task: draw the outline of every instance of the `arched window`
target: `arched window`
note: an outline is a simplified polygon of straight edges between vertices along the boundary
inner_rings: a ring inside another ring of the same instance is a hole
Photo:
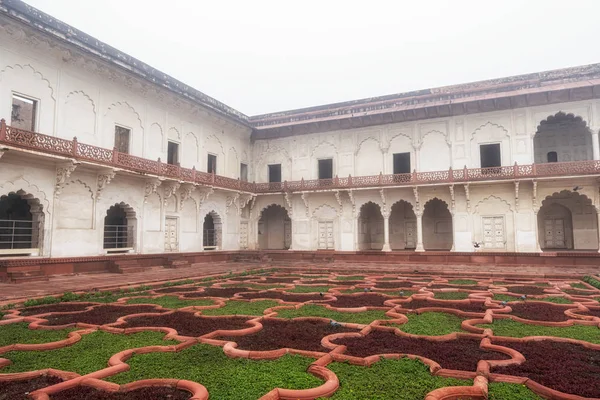
[[[121,204],[117,204],[110,207],[104,220],[104,249],[122,249],[124,250],[133,248],[134,233],[134,229],[132,218],[129,218],[127,211]]]

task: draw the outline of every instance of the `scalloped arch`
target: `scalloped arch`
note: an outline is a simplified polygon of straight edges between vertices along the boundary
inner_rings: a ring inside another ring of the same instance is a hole
[[[125,211],[127,219],[137,219],[136,214],[137,216],[135,209],[127,203],[123,202],[118,202],[120,203],[115,203],[110,205],[106,210],[106,214],[110,208],[113,207],[120,207]]]
[[[559,192],[554,192],[550,195],[548,195],[542,200],[541,205],[543,206],[546,204],[548,204],[548,200],[550,200],[554,197],[562,196],[567,195],[573,199],[577,199],[581,198],[587,205],[593,205],[593,201],[586,194],[582,193],[575,192],[568,190],[563,190]]]
[[[400,199],[391,204],[390,209],[393,212],[395,206],[401,203],[405,203],[409,205],[410,205],[414,213],[415,205],[411,200],[405,199]]]
[[[450,208],[447,202],[444,200],[436,196],[434,196],[426,201],[423,206],[423,211],[425,211],[427,206],[433,201],[437,201],[436,200],[444,204],[449,211],[450,209]]]
[[[485,197],[478,202],[477,203],[474,208],[476,214],[477,213],[479,212],[479,206],[485,202],[487,201],[496,200],[507,205],[509,209],[509,211],[513,211],[512,205],[506,200],[498,196],[492,194],[486,197]]]
[[[92,108],[94,113],[96,113],[97,109],[96,105],[92,98],[86,93],[82,90],[76,90],[78,91],[73,91],[69,93],[66,97],[65,104],[67,104],[68,103],[70,98],[77,96],[81,96],[82,97],[90,103],[91,103]]]
[[[56,101],[54,94],[54,89],[52,85],[48,79],[44,77],[42,73],[37,70],[30,64],[15,64],[11,65],[6,65],[0,72],[0,82],[4,73],[10,70],[14,71],[18,69],[25,71],[29,69],[34,75],[39,77],[42,81],[46,82],[47,85],[50,90],[52,99]]]
[[[573,113],[566,113],[563,111],[558,111],[556,114],[550,115],[543,120],[539,123],[536,129],[536,134],[543,125],[554,123],[558,120],[563,119],[567,119],[587,129],[589,129],[589,126],[586,120],[582,117]]]
[[[203,213],[203,219],[205,219],[209,214],[213,218],[213,222],[216,224],[222,224],[222,219],[220,215],[215,209],[209,208],[210,211]]]
[[[378,210],[383,219],[383,215],[382,210],[383,209],[382,205],[375,201],[373,201],[369,200],[361,204],[359,208],[359,214],[358,212],[359,218],[363,211],[363,210],[367,205],[372,204],[377,207]]]
[[[220,140],[216,135],[210,135],[206,137],[204,142],[205,144],[205,148],[208,147],[208,143],[212,140],[216,141],[218,144],[221,150],[221,154],[224,156],[225,154],[222,142]]]
[[[117,102],[113,103],[107,108],[107,112],[103,115],[105,116],[109,115],[111,111],[116,110],[122,107],[134,113],[139,123],[140,128],[143,130],[143,125],[142,120],[139,114],[135,109],[135,108],[125,101],[121,102]]]
[[[370,136],[360,141],[355,152],[355,155],[358,155],[363,144],[364,144],[369,141],[375,141],[378,145],[378,146],[381,151],[381,144],[380,140],[371,136]]]
[[[311,151],[311,157],[313,156],[318,149],[325,146],[329,146],[333,147],[335,153],[337,154],[338,150],[336,146],[334,144],[327,140],[326,140],[318,143]]]
[[[495,123],[489,121],[481,125],[474,130],[471,135],[471,140],[473,140],[478,131],[482,130],[483,129],[488,126],[497,128],[503,131],[505,136],[509,137],[510,136],[508,131],[503,125]]]
[[[262,208],[259,214],[259,219],[260,219],[265,211],[270,208],[279,208],[283,209],[288,217],[289,219],[289,214],[286,208],[282,205],[275,203],[271,203]]]
[[[329,204],[323,203],[314,209],[312,213],[312,215],[314,218],[317,214],[319,212],[322,210],[327,210],[325,209],[333,210],[333,212],[336,216],[337,218],[338,214],[338,208],[334,207]]]
[[[89,192],[90,193],[90,197],[93,201],[94,197],[94,192],[91,187],[81,180],[79,179],[75,180],[72,180],[66,183],[65,186],[69,186],[71,184],[80,184],[84,186]]]
[[[392,142],[396,139],[400,137],[404,137],[408,139],[412,147],[413,146],[414,146],[413,138],[407,134],[403,132],[399,132],[401,133],[397,133],[389,139],[388,144],[388,146],[391,146]]]
[[[449,145],[450,145],[450,143],[448,139],[448,135],[445,133],[441,131],[437,130],[431,130],[425,133],[426,134],[421,135],[420,140],[420,145],[422,145],[425,138],[429,135],[434,133],[439,134],[441,134],[445,139],[446,144]]]
[[[37,186],[31,183],[22,177],[20,177],[13,181],[8,181],[0,186],[0,195],[8,194],[12,192],[17,193],[18,191],[22,191],[26,194],[27,198],[38,199],[42,207],[42,211],[46,214],[50,215],[50,205],[45,193]]]
[[[216,213],[220,216],[225,214],[224,210],[219,207],[214,201],[210,201],[206,203],[202,203],[200,206],[200,210],[199,211],[202,216],[207,216],[205,215],[212,211]]]

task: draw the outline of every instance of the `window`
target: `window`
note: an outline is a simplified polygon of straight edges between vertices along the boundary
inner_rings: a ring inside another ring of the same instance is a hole
[[[216,175],[217,167],[217,156],[212,154],[208,154],[208,156],[207,163],[208,161],[207,168],[207,172],[210,173],[215,173]]]
[[[319,160],[318,161],[318,179],[332,179],[333,177],[333,160],[331,159],[321,159]]]
[[[38,102],[35,100],[24,97],[19,95],[13,94],[12,99],[11,125],[17,128],[35,132],[36,124],[36,117]]]
[[[281,181],[281,164],[274,164],[272,165],[268,165],[268,178],[270,183],[280,183]]]
[[[494,144],[490,144],[480,145],[480,154],[481,168],[501,167],[501,162],[500,145],[498,142]]]
[[[407,153],[397,153],[393,154],[393,174],[405,174],[411,172],[410,159],[410,153],[406,152]]]
[[[114,146],[117,151],[123,153],[129,153],[130,128],[129,129],[116,125],[115,128],[115,137]]]
[[[179,155],[179,144],[170,141],[169,140],[168,145],[167,164],[178,165],[179,163],[178,157]]]
[[[246,182],[248,181],[248,165],[244,163],[240,163],[240,180]]]
[[[553,151],[547,153],[547,162],[549,163],[553,163],[558,162],[558,159],[557,152]]]

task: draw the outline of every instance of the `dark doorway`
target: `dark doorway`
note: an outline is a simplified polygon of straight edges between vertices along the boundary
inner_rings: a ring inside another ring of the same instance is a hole
[[[217,243],[216,231],[213,217],[210,213],[205,216],[203,227],[203,246],[205,250],[212,250],[216,249]]]
[[[125,128],[117,125],[115,128],[115,142],[114,146],[117,151],[121,153],[129,153],[130,129]]]
[[[332,179],[333,177],[333,160],[331,159],[321,159],[319,160],[318,161],[318,179]]]
[[[275,164],[271,165],[268,165],[268,178],[270,183],[280,183],[282,178],[281,177],[281,164]]]
[[[248,181],[248,165],[244,163],[240,163],[240,180],[246,182]]]
[[[208,154],[207,163],[207,172],[216,174],[217,168],[217,156],[212,154]]]
[[[23,249],[36,248],[38,243],[33,243],[33,217],[29,203],[19,195],[14,193],[0,197],[0,249],[6,250],[9,249]]]
[[[130,247],[130,239],[133,233],[129,229],[127,217],[125,210],[119,205],[110,206],[104,221],[104,249],[118,249]]]
[[[485,168],[500,167],[501,163],[500,144],[496,143],[494,144],[490,144],[480,145],[480,154],[481,168]]]
[[[176,143],[169,141],[168,144],[168,152],[167,163],[173,165],[178,165],[179,163],[178,154],[179,156],[179,145]]]
[[[406,152],[407,153],[397,153],[393,154],[393,174],[403,174],[411,172],[410,159],[410,153]]]
[[[553,151],[547,153],[547,162],[549,163],[553,163],[558,162],[558,157],[557,152]]]

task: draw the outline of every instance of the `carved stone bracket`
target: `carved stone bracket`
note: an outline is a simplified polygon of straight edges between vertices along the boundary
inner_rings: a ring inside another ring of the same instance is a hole
[[[250,202],[256,196],[251,194],[245,194],[239,193],[238,200],[238,215],[241,215],[242,211]]]
[[[413,186],[413,192],[415,199],[415,207],[414,211],[417,216],[422,215],[421,212],[421,208],[420,204],[418,188],[417,186]]]
[[[145,184],[144,193],[144,203],[146,203],[148,198],[151,194],[156,193],[157,189],[161,184],[162,182],[163,181],[157,178],[151,178],[146,180]]]
[[[350,202],[352,206],[352,210],[353,216],[356,215],[356,206],[355,201],[354,194],[352,190],[349,190],[347,191]]]
[[[197,186],[193,184],[188,183],[186,184],[181,185],[180,200],[180,208],[182,208],[184,204],[185,201],[189,199],[194,191],[196,190]]]
[[[115,176],[116,172],[113,168],[108,170],[102,171],[97,175],[97,179],[96,202],[101,198],[101,195],[104,190],[110,183]]]
[[[304,192],[301,194],[301,198],[305,206],[305,211],[306,217],[308,217],[310,216],[310,212],[308,198],[308,193]]]
[[[72,161],[57,165],[56,170],[55,196],[57,197],[61,194],[62,189],[73,172],[76,168],[78,164]]]
[[[533,209],[536,215],[539,210],[539,208],[537,198],[537,180],[533,180],[532,182],[533,184],[533,188],[532,203]]]
[[[198,190],[200,194],[200,198],[199,207],[206,201],[207,201],[210,195],[214,193],[214,187],[210,186],[212,187],[202,187],[198,188]]]
[[[464,187],[465,191],[466,199],[467,212],[471,212],[470,193],[469,188],[469,184],[465,184]]]
[[[450,193],[451,197],[451,209],[452,213],[454,213],[456,204],[455,200],[455,196],[454,185],[450,185],[449,188]]]
[[[343,211],[343,205],[340,192],[339,190],[335,190],[334,193],[336,200],[339,206],[340,212],[341,214]]]
[[[252,213],[255,207],[257,202],[257,197],[253,195],[250,204],[250,215],[252,215]]]
[[[238,199],[240,195],[240,193],[238,192],[231,196],[227,196],[225,204],[226,204],[226,214],[228,214],[231,207],[231,206],[238,207],[237,202]],[[238,212],[239,214],[239,210],[238,208]]]
[[[519,207],[519,181],[515,181],[514,183],[515,187],[515,210],[518,211]]]
[[[163,184],[164,196],[164,204],[166,205],[169,198],[170,198],[176,193],[179,188],[181,184],[180,182],[176,181],[168,181]]]
[[[291,218],[293,214],[292,201],[291,195],[289,192],[285,192],[284,194],[284,198],[286,205],[286,209],[288,212],[290,218]]]

